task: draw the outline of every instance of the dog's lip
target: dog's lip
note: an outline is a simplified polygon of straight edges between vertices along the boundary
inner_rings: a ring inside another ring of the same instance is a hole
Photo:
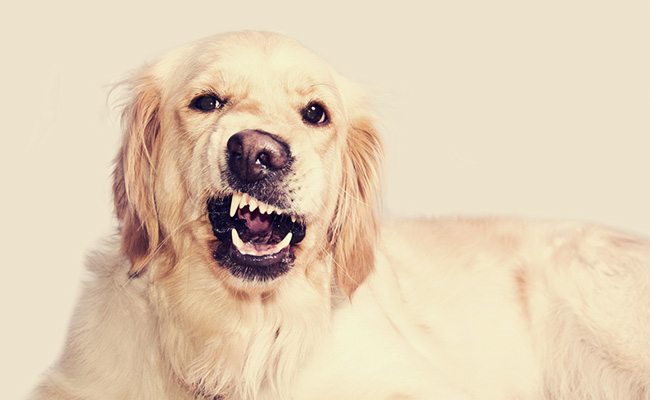
[[[243,254],[235,245],[231,245],[229,251],[229,255],[231,260],[241,265],[256,268],[268,268],[283,263],[284,260],[289,260],[291,256],[291,250],[289,246],[284,247],[276,252],[268,254],[259,255]]]
[[[232,262],[248,268],[252,271],[281,265],[289,265],[294,259],[293,252],[295,246],[303,240],[306,232],[306,226],[300,217],[291,214],[269,203],[260,201],[245,193],[235,193],[224,196],[210,198],[207,202],[209,219],[212,225],[214,235],[222,244],[218,247],[219,257],[226,257]]]

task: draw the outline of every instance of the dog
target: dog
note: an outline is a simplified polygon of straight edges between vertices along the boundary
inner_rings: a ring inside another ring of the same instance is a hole
[[[491,218],[452,218],[381,221],[382,142],[364,89],[339,75],[320,58],[294,41],[278,34],[248,31],[213,36],[172,52],[135,72],[124,84],[128,93],[123,112],[124,139],[115,162],[113,193],[119,231],[88,262],[94,279],[88,282],[72,320],[64,353],[33,391],[31,399],[65,400],[316,399],[650,399],[650,243],[645,239],[599,226],[580,223]]]

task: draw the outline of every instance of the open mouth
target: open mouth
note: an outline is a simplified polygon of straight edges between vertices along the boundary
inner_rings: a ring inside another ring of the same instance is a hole
[[[210,198],[207,202],[208,211],[214,234],[221,243],[212,256],[235,276],[245,280],[253,280],[266,281],[274,279],[288,272],[295,258],[294,247],[304,239],[306,227],[297,217],[283,212],[272,205],[260,201],[245,193],[237,193],[223,198]]]

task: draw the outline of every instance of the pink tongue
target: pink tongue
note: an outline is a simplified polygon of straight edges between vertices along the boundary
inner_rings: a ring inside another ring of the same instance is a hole
[[[246,207],[238,210],[238,217],[246,221],[246,225],[250,232],[255,235],[258,234],[264,234],[270,230],[272,219],[271,215],[267,214],[262,214],[255,210],[254,212],[250,212],[248,207]]]

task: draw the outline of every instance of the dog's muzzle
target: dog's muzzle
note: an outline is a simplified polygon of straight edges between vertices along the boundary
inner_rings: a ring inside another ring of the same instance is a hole
[[[307,227],[301,221],[299,216],[292,215],[285,209],[290,202],[279,188],[292,162],[289,146],[271,134],[255,130],[246,130],[233,135],[227,143],[228,171],[228,181],[234,193],[224,197],[208,199],[207,205],[209,218],[215,235],[220,242],[213,255],[222,267],[226,268],[235,276],[248,281],[266,281],[274,279],[288,272],[295,259],[294,247],[304,239]]]

